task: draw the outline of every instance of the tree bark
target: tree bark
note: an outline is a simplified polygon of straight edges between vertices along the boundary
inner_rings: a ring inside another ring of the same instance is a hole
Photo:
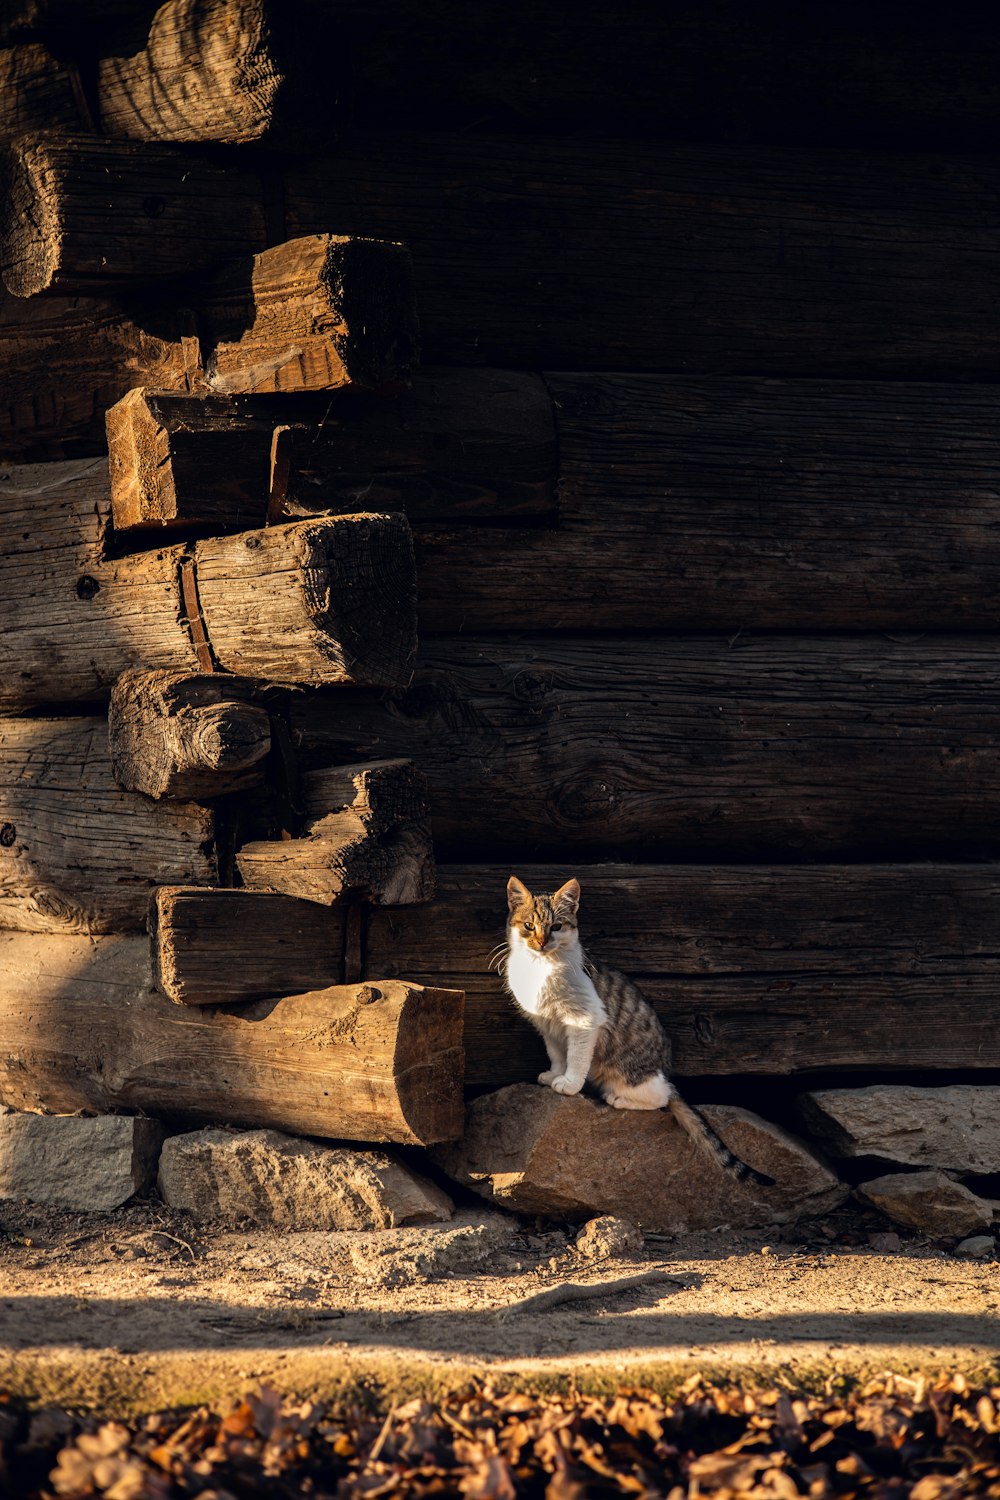
[[[990,277],[1000,220],[988,158],[670,145],[650,141],[554,139],[466,134],[424,136],[412,131],[346,144],[324,160],[291,166],[286,173],[286,234],[326,230],[403,239],[412,250],[427,362],[577,370],[608,368],[720,373],[992,379],[1000,361],[1000,330],[993,315]]]
[[[96,718],[0,720],[0,927],[26,931],[100,933],[143,930],[151,891],[161,883],[215,885],[214,820],[211,810],[192,802],[160,804],[119,788],[112,773],[105,720]]]
[[[263,249],[267,240],[261,185],[257,175],[200,161],[175,148],[81,136],[50,136],[26,139],[5,148],[0,167],[7,191],[0,231],[0,265],[7,290],[25,298],[46,291],[88,295],[214,266],[232,257]]]
[[[114,778],[122,787],[155,798],[189,799],[210,798],[242,791],[263,781],[271,742],[270,714],[261,700],[267,691],[261,683],[224,674],[190,676],[182,673],[130,671],[120,676],[112,691],[109,715],[109,737]]]
[[[108,551],[110,511],[101,461],[79,461],[8,469],[0,476],[0,519],[7,542],[0,559],[0,709],[9,712],[43,704],[106,699],[115,680],[129,667],[198,673],[199,660],[189,627],[191,599],[215,662],[227,671],[283,681],[401,683],[409,678],[415,641],[415,608],[411,541],[404,517],[357,516],[295,523],[115,559]],[[181,565],[193,564],[196,598],[183,599]]]
[[[412,974],[425,983],[466,990],[467,1083],[480,1087],[532,1080],[546,1063],[540,1041],[507,995],[489,960],[494,946],[504,940],[507,876],[514,870],[533,892],[552,892],[572,873],[581,881],[580,934],[587,954],[630,975],[654,1005],[673,1045],[673,1070],[680,1075],[785,1074],[814,1069],[979,1069],[996,1067],[995,1002],[1000,946],[1000,866],[963,864],[791,865],[790,866],[588,864],[439,866],[437,899],[425,910],[370,913],[366,924],[362,974]]]
[[[1000,732],[996,641],[992,635],[755,636],[735,630],[732,635],[472,636],[424,641],[418,668],[406,692],[379,698],[349,690],[292,703],[292,731],[306,765],[370,753],[411,756],[428,777],[438,858],[606,857],[615,850],[666,858],[672,853],[815,856],[823,852],[922,858],[933,853],[993,857],[1000,825],[1000,780],[994,747]]]
[[[134,389],[107,414],[116,529],[163,527],[194,533],[203,527],[230,529],[263,522],[268,503],[272,438],[276,427],[289,427],[289,469],[279,502],[286,516],[351,511],[360,505],[404,512],[419,520],[549,516],[555,511],[556,436],[552,401],[542,380],[533,374],[460,370],[417,371],[412,390],[374,396],[351,390],[334,396],[205,396]]]
[[[462,1131],[462,995],[458,992],[423,988],[396,981],[329,988],[226,1010],[182,1010],[152,988],[147,944],[141,939],[110,939],[93,944],[78,938],[37,939],[27,934],[0,934],[0,1099],[14,1107],[60,1112],[138,1110],[169,1119],[265,1127],[322,1138],[426,1144],[456,1138]]]
[[[360,948],[355,958],[348,953],[349,941],[361,942],[360,908],[342,904],[331,908],[273,893],[164,886],[155,891],[149,910],[153,981],[173,1002],[185,1005],[219,1005],[298,993],[307,989],[350,982],[349,965],[360,972]]]

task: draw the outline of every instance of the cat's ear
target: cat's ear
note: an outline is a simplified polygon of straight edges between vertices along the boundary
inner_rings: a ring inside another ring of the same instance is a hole
[[[509,910],[513,912],[523,905],[530,905],[533,899],[529,890],[516,876],[510,876],[507,885],[507,897]]]
[[[551,898],[553,907],[576,915],[579,906],[581,890],[578,880],[572,878],[556,891]]]

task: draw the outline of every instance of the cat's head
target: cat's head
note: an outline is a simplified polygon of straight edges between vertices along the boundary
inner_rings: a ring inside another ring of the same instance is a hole
[[[536,952],[552,957],[578,941],[577,916],[580,897],[580,884],[572,878],[552,894],[534,896],[517,877],[511,876],[507,885],[508,913],[508,937],[510,945],[523,944]]]

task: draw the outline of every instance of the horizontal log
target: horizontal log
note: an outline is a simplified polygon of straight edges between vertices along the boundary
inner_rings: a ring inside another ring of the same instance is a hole
[[[793,1073],[813,1069],[995,1069],[1000,1063],[994,1019],[1000,945],[1000,866],[959,864],[747,866],[517,866],[513,867],[532,891],[552,891],[571,873],[582,882],[580,930],[587,952],[633,976],[654,1004],[673,1043],[674,1071],[682,1075]],[[544,1050],[490,968],[490,954],[505,935],[507,865],[439,866],[437,899],[422,911],[371,912],[365,929],[364,972],[392,974],[402,968],[427,982],[465,989],[468,1083],[495,1086],[533,1078],[544,1064]]]
[[[712,372],[991,378],[1000,363],[1000,333],[993,317],[990,268],[996,263],[1000,208],[993,206],[991,165],[987,158],[667,145],[652,142],[534,139],[464,134],[427,136],[412,132],[367,138],[319,161],[293,166],[285,175],[286,232],[295,235],[327,230],[405,240],[412,252],[427,362],[561,369],[620,368]]]
[[[200,618],[206,648],[225,670],[278,681],[402,683],[409,677],[415,638],[412,549],[407,524],[402,516],[361,516],[302,522],[117,558],[109,555],[110,505],[103,462],[80,460],[7,468],[0,475],[0,521],[6,541],[0,562],[0,707],[7,712],[48,703],[106,699],[115,680],[130,667],[198,673],[199,659],[189,625]],[[181,564],[193,566],[194,591],[181,585]]]
[[[995,853],[1000,791],[995,745],[1000,729],[997,650],[993,635],[754,636],[737,632],[732,636],[469,637],[423,641],[417,670],[406,692],[379,697],[350,691],[316,695],[292,705],[293,734],[307,764],[365,754],[410,756],[427,775],[439,858],[492,850],[521,858],[566,850],[679,852],[808,853],[847,851],[915,857],[936,851],[990,856]]]
[[[355,956],[347,951],[349,942],[360,943],[361,926],[359,909],[345,904],[329,907],[273,893],[166,886],[157,889],[148,908],[153,976],[156,986],[175,1003],[187,1005],[218,1005],[267,998],[348,982],[348,963],[360,973],[360,948]]]
[[[231,257],[263,249],[268,239],[260,181],[255,174],[194,159],[181,150],[167,146],[111,141],[89,136],[52,136],[23,139],[4,148],[0,161],[0,175],[6,187],[0,230],[0,265],[5,286],[15,296],[28,297],[47,291],[86,295],[214,266]]]
[[[267,1127],[324,1138],[429,1143],[454,1138],[462,1132],[462,995],[458,992],[427,989],[396,981],[328,988],[229,1010],[182,1010],[151,987],[148,946],[143,939],[111,939],[96,943],[70,937],[38,939],[27,934],[0,934],[0,1100],[15,1107],[57,1112],[139,1110],[162,1118]]]
[[[143,930],[151,891],[162,883],[216,884],[213,812],[194,802],[160,804],[120,788],[112,775],[105,720],[98,718],[0,720],[0,928],[46,933],[61,932],[102,933]]]
[[[266,686],[254,680],[219,673],[192,675],[181,673],[132,671],[123,673],[112,689],[108,727],[113,776],[120,786],[153,798],[196,799],[236,793],[263,782],[266,760],[271,748],[271,721],[265,702]]]
[[[414,520],[547,516],[555,510],[556,436],[551,398],[541,377],[517,372],[438,370],[417,372],[411,390],[374,396],[354,390],[316,396],[209,396],[135,389],[107,413],[115,529],[162,527],[192,532],[204,527],[227,529],[263,523],[272,498],[285,515],[356,510],[359,505],[406,512]],[[272,448],[275,428],[287,428],[287,471],[279,497],[272,496]]]
[[[56,57],[43,42],[32,40],[18,46],[0,49],[0,139],[7,140],[33,131],[63,128],[71,132],[85,130],[90,126],[79,73],[75,65]]]

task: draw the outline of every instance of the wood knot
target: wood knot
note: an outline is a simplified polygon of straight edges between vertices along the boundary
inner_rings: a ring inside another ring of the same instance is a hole
[[[362,985],[357,992],[357,999],[359,1004],[370,1004],[382,999],[382,992],[376,987],[368,985]]]
[[[161,218],[166,210],[167,204],[164,197],[157,195],[149,195],[142,200],[142,210],[145,215],[151,218]]]
[[[9,822],[5,822],[0,828],[0,846],[7,848],[11,847],[15,842],[17,834],[15,825]]]
[[[89,600],[96,596],[100,589],[100,584],[93,576],[85,574],[78,579],[76,586],[76,595],[82,600]]]
[[[553,673],[545,671],[522,670],[518,672],[512,682],[513,695],[519,700],[528,703],[537,703],[551,692],[553,684]]]

